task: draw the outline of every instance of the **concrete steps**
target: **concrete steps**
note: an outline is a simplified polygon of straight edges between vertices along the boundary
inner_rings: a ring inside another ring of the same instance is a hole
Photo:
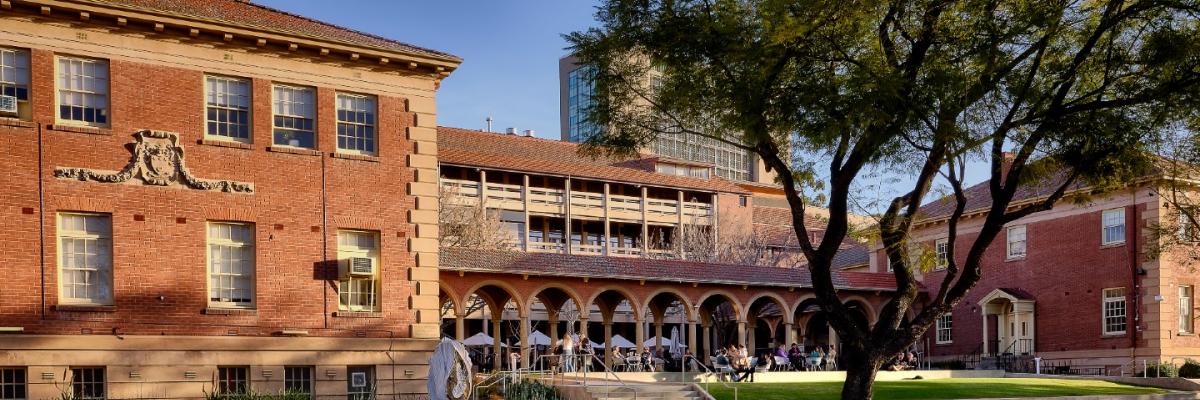
[[[593,400],[612,399],[632,399],[673,400],[702,400],[704,397],[689,385],[669,384],[631,384],[623,386],[588,386],[587,391]]]

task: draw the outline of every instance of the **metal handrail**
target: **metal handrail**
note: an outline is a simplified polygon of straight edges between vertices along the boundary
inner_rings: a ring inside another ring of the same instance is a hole
[[[687,360],[690,358],[695,361],[695,364],[705,371],[708,376],[716,375],[717,373],[711,369],[693,355],[687,355],[685,354],[681,360],[681,381],[683,383],[687,368]],[[734,396],[734,400],[738,400],[738,388],[729,384],[718,377],[718,382],[727,388],[732,389]],[[705,391],[711,395],[709,388],[710,379],[704,379]]]
[[[576,365],[585,365],[582,361],[587,360],[589,361],[594,360],[602,366],[604,386],[606,393],[614,391],[610,388],[611,381],[606,377],[611,374],[619,385],[616,388],[617,391],[624,390],[630,390],[633,394],[635,400],[637,397],[636,389],[626,383],[614,372],[610,370],[607,364],[603,363],[601,359],[594,354],[581,354],[570,355],[571,358],[579,357],[581,362]],[[563,355],[544,354],[536,357],[535,360],[541,360],[547,358],[556,358],[560,360],[559,365],[561,369],[561,359],[569,356]],[[590,385],[587,375],[590,368],[584,368],[582,372],[583,376],[582,382],[585,388]],[[545,381],[545,369],[539,370],[541,376],[539,380]],[[563,379],[565,379],[565,373],[561,373]],[[550,381],[553,382],[553,373]],[[543,363],[539,365],[546,365],[549,363]]]

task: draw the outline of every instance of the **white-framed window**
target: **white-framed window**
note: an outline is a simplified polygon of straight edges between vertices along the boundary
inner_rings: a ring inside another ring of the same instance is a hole
[[[1127,324],[1127,320],[1126,297],[1124,288],[1106,288],[1103,292],[1103,333],[1106,335],[1126,334]]]
[[[106,399],[106,372],[105,367],[71,367],[72,379],[72,389],[73,399],[84,400],[101,400]]]
[[[109,122],[109,66],[107,61],[103,60],[69,56],[59,56],[57,60],[58,121],[105,127]]]
[[[365,366],[347,366],[347,388],[348,400],[369,400],[375,397],[373,394],[376,388],[375,375],[375,367],[369,365]]]
[[[208,222],[209,300],[209,305],[219,307],[239,307],[248,308],[254,306],[255,292],[255,230],[253,224],[232,222]]]
[[[1008,259],[1016,259],[1025,257],[1027,252],[1027,225],[1016,225],[1008,227],[1007,232],[1007,243],[1006,250]]]
[[[1194,333],[1194,315],[1193,292],[1193,287],[1189,285],[1182,285],[1178,287],[1178,314],[1179,320],[1178,333]]]
[[[1193,217],[1200,218],[1200,210],[1193,208],[1180,209],[1179,214],[1179,224],[1178,237],[1180,241],[1187,242],[1195,242],[1200,241],[1200,225],[1194,222]]]
[[[27,372],[25,367],[0,367],[0,400],[23,400],[27,399]]]
[[[940,344],[953,343],[952,328],[952,313],[947,313],[940,315],[936,321],[936,343]]]
[[[275,84],[273,88],[273,144],[279,146],[287,146],[312,149],[316,149],[315,122],[315,90],[309,87]]]
[[[218,377],[216,392],[220,395],[232,395],[249,393],[250,388],[249,373],[249,368],[244,366],[218,366]]]
[[[374,96],[345,93],[338,93],[336,97],[337,131],[337,151],[370,155],[376,154],[376,100]]]
[[[338,263],[350,263],[352,258],[370,258],[374,267],[371,275],[365,276],[343,275],[339,281],[339,308],[348,311],[376,311],[380,310],[379,251],[379,236],[378,232],[364,231],[343,230],[338,232]]]
[[[27,50],[0,47],[0,95],[16,97],[18,109],[15,117],[26,119],[31,118],[29,105],[30,95],[30,56]],[[0,114],[0,116],[13,116],[10,114]]]
[[[1106,245],[1124,243],[1125,239],[1125,212],[1124,208],[1116,208],[1102,211],[1102,245]]]
[[[64,213],[59,215],[58,237],[60,260],[60,302],[64,304],[84,304],[107,305],[113,304],[112,245],[111,240],[111,219],[109,215],[102,214]]]
[[[939,270],[946,269],[948,265],[948,238],[943,238],[935,241],[935,251],[936,259],[935,270]]]
[[[313,373],[314,367],[310,366],[284,366],[284,391],[311,396],[314,393],[313,388]]]
[[[206,115],[206,134],[210,136],[244,142],[252,142],[250,110],[252,102],[251,97],[251,81],[247,79],[234,77],[211,75],[205,75]]]

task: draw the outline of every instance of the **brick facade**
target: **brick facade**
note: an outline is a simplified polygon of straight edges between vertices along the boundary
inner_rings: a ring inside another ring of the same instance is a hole
[[[0,326],[17,333],[0,336],[0,367],[29,365],[30,398],[57,397],[55,385],[66,378],[65,369],[80,362],[109,367],[109,398],[143,396],[146,389],[166,397],[202,397],[218,364],[252,366],[252,387],[259,392],[282,389],[283,364],[313,366],[317,395],[345,395],[346,365],[376,365],[382,393],[424,392],[424,363],[437,335],[436,282],[436,216],[436,152],[434,95],[439,77],[426,66],[413,70],[375,65],[289,56],[286,49],[227,43],[232,36],[208,31],[188,39],[188,28],[168,25],[156,34],[152,15],[126,16],[126,11],[112,10],[113,15],[89,14],[91,23],[79,23],[78,11],[45,8],[42,16],[21,13],[24,5],[0,15],[0,46],[30,52],[32,117],[0,119],[0,241],[0,277],[8,289],[0,291]],[[67,306],[59,301],[58,215],[65,212],[99,213],[111,217],[113,300],[112,306]],[[89,182],[54,177],[58,167],[117,171],[131,162],[135,132],[146,129],[176,133],[187,170],[196,178],[252,183],[253,193],[231,193],[193,189],[181,184],[149,185],[136,177],[124,183]],[[254,224],[254,309],[224,310],[208,307],[207,222],[232,221]],[[57,55],[74,55],[107,60],[109,73],[109,124],[98,128],[73,126],[55,119],[55,75]],[[339,313],[337,274],[337,231],[350,229],[376,231],[380,239],[381,309],[376,313]],[[241,77],[251,80],[251,143],[218,142],[205,137],[205,74]],[[316,151],[272,147],[272,83],[316,87]],[[340,90],[377,96],[376,156],[345,157],[337,152],[335,96]],[[179,352],[211,350],[210,356],[183,356]]]

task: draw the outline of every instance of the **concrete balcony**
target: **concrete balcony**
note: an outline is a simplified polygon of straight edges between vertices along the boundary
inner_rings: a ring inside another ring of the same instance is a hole
[[[713,208],[711,204],[696,202],[682,202],[672,199],[648,198],[613,194],[606,197],[604,193],[573,191],[569,196],[571,217],[599,220],[607,217],[614,220],[643,223],[648,222],[674,225],[680,223],[702,225],[711,225],[713,220]],[[442,178],[441,183],[443,192],[453,196],[450,202],[461,205],[476,205],[481,199],[491,208],[515,211],[523,211],[549,215],[567,216],[567,191],[563,189],[548,188],[498,183],[487,183],[483,185],[477,181]]]

